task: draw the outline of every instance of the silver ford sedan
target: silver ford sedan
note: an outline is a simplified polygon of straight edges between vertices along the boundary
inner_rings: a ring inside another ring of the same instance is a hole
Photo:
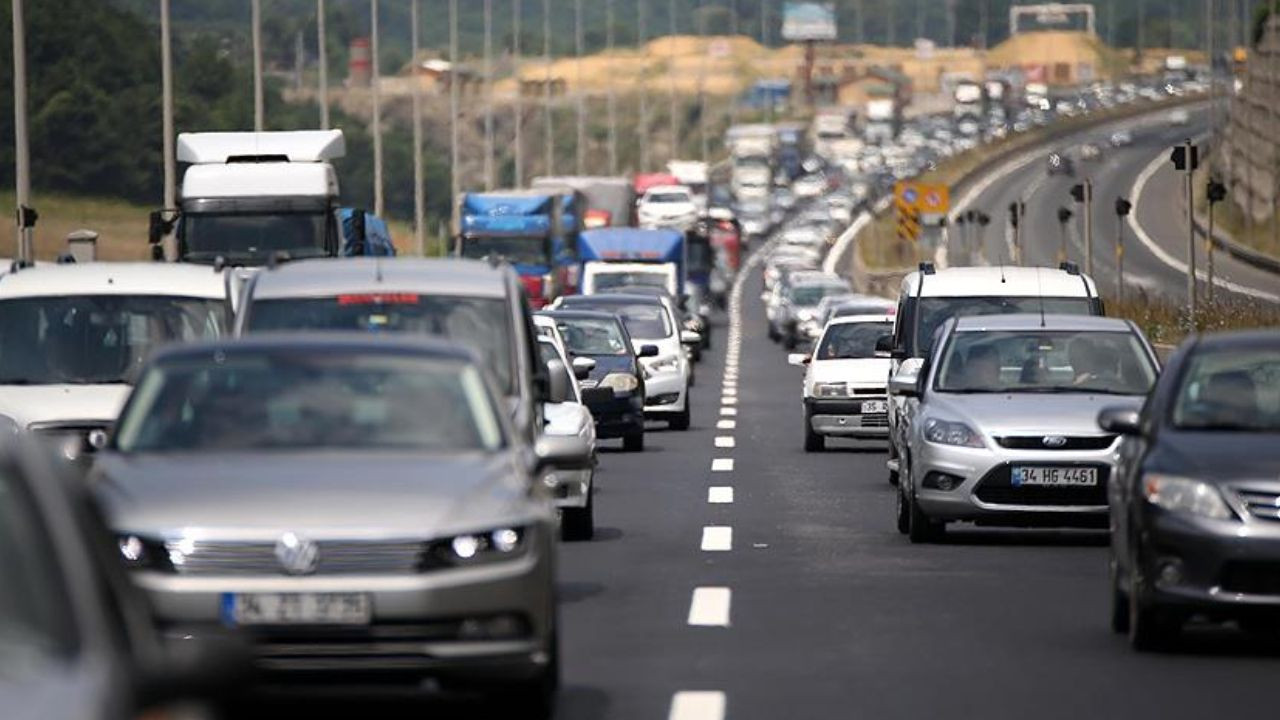
[[[300,334],[180,347],[158,353],[144,371],[104,452],[99,455],[90,477],[135,580],[149,595],[162,628],[176,636],[197,636],[216,628],[241,628],[255,643],[257,664],[270,682],[314,681],[474,691],[494,687],[538,718],[551,715],[559,676],[553,583],[555,515],[544,486],[533,481],[548,467],[589,467],[589,450],[578,437],[542,437],[532,448],[514,432],[481,365],[472,353],[455,345],[386,336]]]

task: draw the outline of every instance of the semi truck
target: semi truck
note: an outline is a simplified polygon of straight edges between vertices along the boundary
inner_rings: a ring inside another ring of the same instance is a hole
[[[463,194],[458,202],[455,253],[464,258],[501,258],[511,263],[518,273],[532,305],[541,308],[563,294],[575,293],[578,277],[576,253],[573,239],[577,224],[574,194],[528,190],[500,190],[491,192]]]
[[[582,213],[582,229],[605,227],[623,227],[633,225],[636,199],[636,192],[630,179],[623,177],[587,176],[535,177],[530,186],[536,190],[549,191],[576,192],[581,193],[585,209]]]
[[[149,236],[154,259],[253,267],[284,258],[333,257],[345,254],[394,254],[389,236],[382,234],[348,242],[341,226],[338,177],[331,162],[345,155],[345,140],[341,130],[315,131],[184,133],[177,137],[176,160],[188,164],[180,187],[178,207],[152,212]],[[382,222],[366,213],[373,220],[360,224],[366,230]]]
[[[875,98],[868,101],[865,108],[864,119],[865,123],[863,131],[864,137],[867,143],[877,145],[890,143],[896,138],[900,128],[900,111],[897,101],[891,98]]]
[[[678,299],[686,292],[687,247],[685,233],[670,229],[656,229],[650,230],[615,228],[604,228],[585,231],[579,236],[578,255],[582,263],[583,292],[599,292],[622,287],[646,285],[663,287]]]

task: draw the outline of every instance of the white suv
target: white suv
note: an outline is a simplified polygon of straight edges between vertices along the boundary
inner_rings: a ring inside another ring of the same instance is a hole
[[[807,452],[824,450],[826,437],[881,438],[887,437],[887,386],[891,364],[887,354],[876,350],[881,338],[891,335],[893,316],[881,314],[840,317],[828,324],[814,345],[813,354],[791,354],[788,359],[793,365],[807,366],[803,387],[804,417],[804,447]]]
[[[66,460],[85,462],[116,418],[143,362],[153,350],[168,343],[212,339],[222,336],[230,322],[224,275],[205,266],[180,264],[91,262],[17,267],[0,277],[0,428],[16,433],[27,432],[49,441]]]

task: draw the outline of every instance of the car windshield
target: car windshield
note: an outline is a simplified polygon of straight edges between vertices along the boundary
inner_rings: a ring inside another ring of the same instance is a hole
[[[690,196],[684,193],[665,192],[661,193],[652,193],[646,196],[644,202],[665,204],[670,203],[687,203],[691,202]]]
[[[218,338],[223,332],[226,321],[225,303],[221,300],[159,296],[102,295],[94,296],[31,297],[0,301],[0,385],[101,384],[131,383],[152,350],[168,343]]]
[[[477,369],[464,364],[404,356],[343,352],[312,353],[284,352],[232,353],[216,359],[184,359],[153,367],[144,376],[120,421],[117,443],[121,452],[359,449],[457,451],[498,449],[503,441],[497,414]]]
[[[1144,395],[1151,389],[1156,377],[1156,369],[1139,338],[1134,333],[1107,331],[1049,331],[1036,329],[1011,331],[964,331],[955,333],[943,352],[934,386],[940,392],[967,393],[1081,393],[1128,395]]]
[[[815,356],[816,360],[857,359],[875,358],[876,343],[881,337],[891,333],[892,324],[888,322],[870,322],[866,323],[844,323],[828,326]]]
[[[0,682],[41,673],[49,663],[75,652],[76,636],[71,611],[66,602],[69,594],[58,572],[58,561],[52,554],[51,540],[29,491],[6,470],[0,473]]]
[[[194,262],[212,262],[217,256],[234,263],[261,264],[277,253],[284,252],[291,258],[323,257],[331,254],[326,248],[326,235],[330,216],[322,211],[302,212],[273,212],[266,213],[187,213],[182,216],[180,236],[184,259]]]
[[[461,253],[462,257],[472,259],[483,259],[489,257],[501,257],[516,265],[531,265],[546,266],[551,264],[551,253],[550,244],[545,237],[522,237],[512,236],[490,237],[469,237],[463,237]]]
[[[1190,360],[1182,378],[1173,412],[1173,424],[1180,429],[1280,433],[1280,349],[1263,349],[1221,349],[1197,352]]]
[[[317,298],[264,299],[254,301],[248,314],[247,327],[250,332],[308,331],[318,330],[414,333],[444,337],[469,346],[484,359],[502,391],[510,395],[513,390],[512,329],[505,300],[494,298],[476,298],[422,295],[414,293],[359,293]]]
[[[914,357],[925,357],[932,348],[933,339],[939,327],[947,320],[954,317],[1033,313],[1031,314],[1094,315],[1094,304],[1091,298],[1036,297],[984,296],[961,296],[957,297],[925,297],[920,300],[921,315],[915,338],[908,349]],[[904,321],[913,323],[913,318],[907,317]]]
[[[791,294],[791,300],[794,305],[805,307],[810,307],[818,305],[822,299],[830,295],[848,293],[848,287],[841,285],[802,285],[793,287]]]
[[[558,319],[558,325],[568,351],[574,355],[587,356],[624,356],[631,353],[620,327],[612,320],[584,318]]]
[[[608,272],[593,274],[592,279],[593,286],[596,292],[604,292],[626,287],[650,287],[664,289],[668,287],[669,274],[661,272],[633,271],[625,272]]]
[[[673,329],[664,307],[657,304],[632,304],[626,305],[618,304],[593,309],[616,313],[622,320],[631,338],[654,339],[663,339],[672,336]]]

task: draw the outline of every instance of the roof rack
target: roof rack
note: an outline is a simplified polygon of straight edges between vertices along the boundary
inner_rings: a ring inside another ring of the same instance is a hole
[[[1065,261],[1059,264],[1060,270],[1072,275],[1080,275],[1081,273],[1079,267],[1075,262]]]
[[[30,260],[20,259],[16,259],[11,264],[9,268],[9,273],[15,273],[28,268],[34,267],[34,262]]]
[[[930,262],[920,262],[918,268],[920,272],[927,275],[932,275],[936,273],[936,269],[934,263]]]

